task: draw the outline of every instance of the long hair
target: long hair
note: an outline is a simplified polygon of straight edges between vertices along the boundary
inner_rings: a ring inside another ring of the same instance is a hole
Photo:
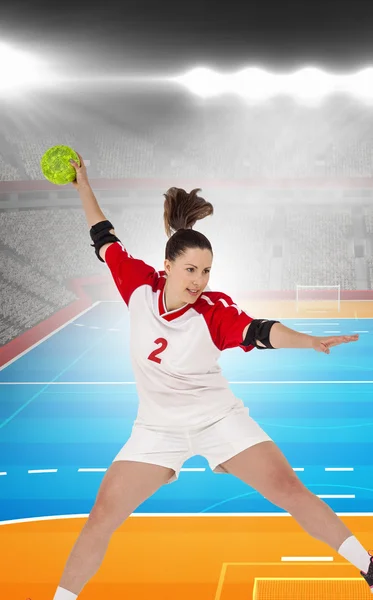
[[[168,190],[164,195],[165,199],[164,204],[164,222],[166,234],[169,239],[166,245],[165,252],[165,258],[171,261],[175,260],[179,256],[188,248],[192,248],[209,249],[213,254],[211,244],[205,235],[192,229],[192,228],[197,221],[213,214],[214,209],[211,203],[198,196],[197,193],[202,190],[200,188],[194,189],[188,194],[184,189],[173,187]]]

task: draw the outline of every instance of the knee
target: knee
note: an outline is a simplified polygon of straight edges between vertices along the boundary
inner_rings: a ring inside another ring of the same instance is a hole
[[[88,526],[97,527],[101,529],[106,529],[114,531],[115,527],[112,511],[110,511],[108,506],[100,502],[96,502],[93,507],[89,515],[87,523]]]
[[[290,478],[288,479],[279,481],[268,498],[272,503],[289,512],[295,507],[301,503],[305,493],[308,493],[308,489],[304,485],[298,478]]]

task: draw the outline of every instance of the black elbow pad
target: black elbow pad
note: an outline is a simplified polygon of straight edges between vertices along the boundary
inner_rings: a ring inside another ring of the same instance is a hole
[[[90,231],[90,235],[93,242],[94,243],[90,245],[95,248],[95,252],[98,258],[101,262],[105,262],[101,257],[99,253],[102,246],[108,243],[120,241],[114,234],[110,233],[110,230],[114,228],[110,221],[106,220],[98,223],[91,227]]]
[[[275,349],[270,343],[269,339],[270,331],[273,325],[280,321],[258,319],[254,319],[250,324],[244,341],[243,341],[242,345],[246,346],[253,345],[257,348],[262,350],[267,349]],[[258,341],[265,345],[264,347],[257,344]]]

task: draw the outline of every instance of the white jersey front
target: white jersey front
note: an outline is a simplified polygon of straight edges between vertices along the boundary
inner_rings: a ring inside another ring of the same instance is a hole
[[[187,304],[182,308],[167,312],[165,308],[164,291],[166,276],[164,271],[157,272],[154,268],[128,254],[121,242],[116,242],[107,248],[105,258],[119,292],[130,310],[130,338],[131,360],[137,385],[139,405],[136,423],[161,426],[191,427],[215,421],[235,406],[243,406],[242,401],[236,398],[229,388],[228,382],[222,375],[218,360],[222,350],[239,346],[247,353],[255,346],[242,346],[243,330],[253,319],[235,305],[232,299],[222,292],[204,291],[194,304]]]

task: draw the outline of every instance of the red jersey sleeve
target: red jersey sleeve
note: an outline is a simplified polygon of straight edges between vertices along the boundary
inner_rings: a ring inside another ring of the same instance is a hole
[[[213,340],[216,346],[221,350],[237,347],[239,347],[246,352],[250,351],[256,347],[252,345],[246,346],[242,346],[243,336],[243,332],[246,326],[251,323],[254,319],[248,315],[234,303],[234,301],[226,294],[219,292],[209,292],[208,297],[213,304],[212,309],[206,316],[207,323]]]
[[[128,307],[130,298],[133,292],[139,287],[147,284],[153,287],[157,274],[154,268],[148,265],[141,260],[133,258],[127,251],[121,242],[115,242],[107,248],[105,255],[105,261],[109,268],[119,292]]]

